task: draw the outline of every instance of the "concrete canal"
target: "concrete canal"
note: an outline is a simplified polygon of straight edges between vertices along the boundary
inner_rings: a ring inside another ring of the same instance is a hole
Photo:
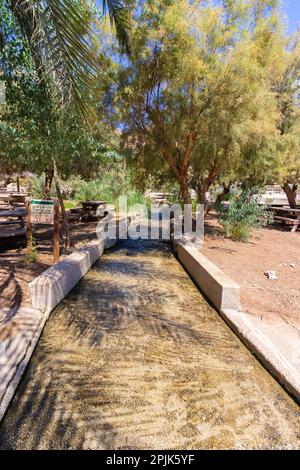
[[[165,243],[127,240],[102,257],[72,292],[51,315],[31,361],[3,422],[0,426],[0,449],[118,449],[287,448],[300,448],[300,408],[262,367],[231,331],[197,289]]]

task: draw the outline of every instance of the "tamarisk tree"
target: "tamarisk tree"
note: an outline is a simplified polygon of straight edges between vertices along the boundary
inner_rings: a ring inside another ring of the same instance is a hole
[[[256,155],[265,155],[279,132],[277,125],[280,113],[276,104],[276,97],[270,81],[269,68],[274,36],[278,34],[279,25],[276,0],[232,1],[217,2],[210,1],[200,2],[155,0],[143,3],[135,14],[132,29],[132,51],[131,62],[121,67],[119,78],[120,87],[117,99],[127,140],[135,143],[133,151],[155,161],[159,155],[162,168],[167,164],[174,178],[178,181],[182,198],[186,202],[190,201],[189,186],[196,188],[199,201],[203,202],[206,190],[214,183],[238,168],[251,168]],[[242,163],[243,159],[249,160],[248,164]]]

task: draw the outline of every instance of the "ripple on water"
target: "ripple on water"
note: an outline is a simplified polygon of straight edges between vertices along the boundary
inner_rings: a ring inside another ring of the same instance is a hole
[[[300,448],[300,409],[238,340],[215,311],[210,307],[177,261],[166,243],[139,241],[126,241],[102,257],[72,292],[51,315],[28,368],[0,428],[0,448],[117,449],[172,448],[176,449],[207,448]]]

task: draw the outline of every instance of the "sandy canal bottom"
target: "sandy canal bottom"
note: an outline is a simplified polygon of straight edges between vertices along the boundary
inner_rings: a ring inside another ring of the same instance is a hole
[[[51,315],[28,368],[3,422],[0,426],[0,449],[155,449],[300,448],[300,408],[259,364],[202,296],[165,243],[145,241],[124,241],[115,249],[105,254],[72,292]]]

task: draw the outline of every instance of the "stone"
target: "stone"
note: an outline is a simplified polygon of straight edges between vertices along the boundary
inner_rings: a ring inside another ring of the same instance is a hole
[[[268,279],[273,280],[277,280],[278,278],[278,277],[275,271],[267,271],[264,273]]]

